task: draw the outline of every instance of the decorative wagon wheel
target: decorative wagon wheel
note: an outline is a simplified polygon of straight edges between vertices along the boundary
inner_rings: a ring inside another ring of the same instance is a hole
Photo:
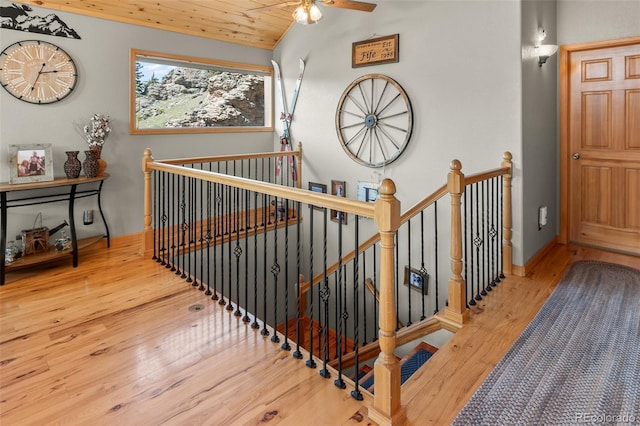
[[[369,74],[361,77],[352,82],[345,90],[338,104],[335,121],[338,137],[343,148],[350,157],[359,164],[374,168],[382,167],[396,160],[407,147],[412,134],[413,118],[411,103],[404,89],[395,81],[387,76],[379,74]]]

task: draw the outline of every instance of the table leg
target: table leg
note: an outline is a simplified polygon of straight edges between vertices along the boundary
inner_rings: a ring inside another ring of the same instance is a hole
[[[69,220],[71,233],[72,249],[73,263],[73,267],[78,267],[78,247],[76,230],[74,212],[74,206],[75,196],[77,184],[72,184],[69,199]]]
[[[5,285],[5,271],[6,267],[5,263],[6,245],[7,241],[6,237],[7,227],[7,201],[6,192],[1,192],[0,195],[1,222],[0,229],[1,227],[0,238],[0,285]]]
[[[110,234],[108,226],[101,206],[101,191],[104,180],[100,182],[98,190],[98,206],[101,217],[102,218],[106,233],[107,243],[107,247],[110,248]]]

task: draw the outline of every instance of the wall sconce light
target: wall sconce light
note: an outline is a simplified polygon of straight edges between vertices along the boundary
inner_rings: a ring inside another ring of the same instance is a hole
[[[536,46],[536,51],[539,58],[538,64],[540,68],[545,63],[549,57],[556,53],[558,49],[558,45],[552,45],[542,45]]]
[[[538,63],[540,68],[545,63],[549,57],[556,53],[558,49],[558,45],[544,44],[540,44],[546,37],[546,30],[542,27],[538,27],[538,42],[535,47],[537,55],[539,59]]]
[[[322,17],[322,13],[318,7],[313,1],[309,0],[305,0],[293,11],[293,16],[296,22],[297,23],[305,25],[308,24],[314,24],[318,22]]]

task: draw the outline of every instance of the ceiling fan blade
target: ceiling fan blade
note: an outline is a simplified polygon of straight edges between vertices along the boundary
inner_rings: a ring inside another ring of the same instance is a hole
[[[355,10],[360,11],[371,12],[375,9],[377,5],[373,3],[362,2],[353,0],[323,0],[322,2],[325,6],[341,8]]]
[[[283,8],[295,5],[299,5],[301,1],[286,1],[288,2],[283,2],[271,5],[268,5],[250,9],[247,9],[248,14],[249,13],[253,12],[262,11],[274,8]]]

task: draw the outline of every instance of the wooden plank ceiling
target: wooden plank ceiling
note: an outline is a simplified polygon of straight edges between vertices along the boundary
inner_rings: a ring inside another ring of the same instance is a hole
[[[29,0],[16,2],[41,7],[149,27],[239,44],[272,50],[293,23],[292,13],[296,6],[295,2],[286,2],[286,0]],[[280,6],[252,11],[248,10],[276,4]]]

